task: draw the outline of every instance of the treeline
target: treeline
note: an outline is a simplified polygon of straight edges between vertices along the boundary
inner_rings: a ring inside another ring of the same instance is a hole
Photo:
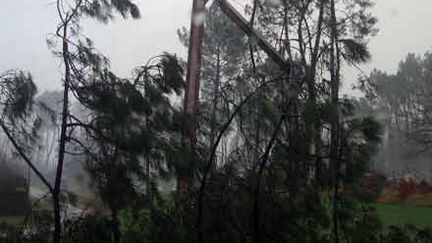
[[[366,95],[365,99],[366,103],[364,107],[379,117],[381,123],[385,128],[385,135],[381,147],[380,152],[377,157],[375,167],[380,171],[392,177],[398,177],[409,176],[418,181],[424,180],[430,182],[432,177],[432,170],[430,162],[431,124],[431,91],[432,57],[431,53],[427,52],[422,57],[414,54],[408,54],[404,60],[401,60],[395,73],[387,73],[380,70],[373,70],[369,76],[362,79],[361,85]]]

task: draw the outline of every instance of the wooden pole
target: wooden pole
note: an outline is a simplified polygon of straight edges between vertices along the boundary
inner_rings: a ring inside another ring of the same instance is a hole
[[[189,47],[186,83],[186,87],[184,103],[184,109],[186,120],[185,134],[187,138],[187,142],[191,149],[192,153],[197,139],[196,136],[196,115],[198,110],[199,102],[200,77],[201,61],[201,55],[204,31],[205,9],[205,0],[193,0],[192,14],[189,41]],[[190,163],[182,168],[177,178],[177,189],[180,197],[185,196],[189,189],[192,178],[192,173],[188,173],[192,164],[193,156],[191,156]]]

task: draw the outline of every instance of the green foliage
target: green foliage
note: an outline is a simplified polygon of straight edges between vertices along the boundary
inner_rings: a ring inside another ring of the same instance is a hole
[[[341,39],[343,40],[338,40],[343,44],[344,50],[343,54],[342,55],[348,62],[349,63],[358,63],[367,62],[371,57],[366,45],[363,43],[356,42],[355,40],[351,39]]]
[[[192,236],[187,234],[187,225],[181,221],[180,214],[177,207],[174,203],[175,199],[170,196],[164,199],[160,198],[154,201],[146,203],[146,207],[142,207],[142,205],[133,205],[121,211],[120,216],[120,222],[122,234],[122,242],[130,243],[146,241],[153,242],[189,242]]]
[[[87,15],[100,21],[106,23],[114,18],[113,12],[117,12],[121,14],[124,18],[129,16],[133,18],[140,18],[140,12],[138,6],[129,0],[93,0],[89,1],[85,1],[85,3],[80,6],[80,9],[84,15]],[[81,0],[75,0],[78,2]]]
[[[69,243],[81,242],[86,243],[100,243],[111,242],[112,236],[111,234],[113,226],[112,225],[112,221],[108,219],[101,216],[95,216],[90,215],[83,217],[79,217],[65,220],[64,225],[65,232],[64,233],[64,242]]]
[[[34,98],[37,92],[37,89],[30,74],[22,71],[8,71],[8,72],[1,74],[0,77],[1,96],[2,112],[4,116],[11,120],[20,119],[24,119],[28,115],[32,108]]]
[[[355,188],[357,181],[368,168],[381,135],[380,126],[372,117],[356,117],[354,102],[347,99],[339,100],[333,79],[327,82],[328,73],[337,67],[330,67],[329,43],[335,38],[324,34],[332,28],[328,4],[308,1],[291,1],[278,4],[260,3],[256,26],[270,42],[276,40],[283,55],[289,57],[293,67],[292,72],[286,73],[267,59],[261,58],[263,53],[256,49],[255,40],[246,40],[230,20],[213,5],[208,11],[203,52],[203,105],[199,115],[197,143],[192,150],[184,144],[182,131],[193,121],[185,120],[178,104],[184,88],[184,70],[176,56],[165,53],[134,70],[134,77],[130,79],[122,78],[110,71],[108,59],[98,53],[89,39],[81,39],[79,32],[79,18],[86,15],[104,22],[112,20],[115,11],[124,16],[139,17],[139,11],[130,0],[104,0],[74,1],[78,8],[71,25],[63,20],[66,36],[60,36],[64,46],[70,43],[68,52],[61,55],[70,68],[70,89],[89,115],[82,120],[72,115],[67,116],[70,135],[68,142],[75,143],[81,147],[94,190],[111,212],[110,219],[97,214],[64,220],[64,242],[108,242],[121,237],[123,242],[194,242],[199,235],[203,238],[198,242],[306,242],[333,242],[333,224],[342,227],[341,237],[347,242],[379,242],[380,224],[373,209],[364,205],[351,193]],[[370,57],[364,41],[374,30],[375,19],[367,11],[371,4],[368,0],[340,1],[342,14],[353,14],[340,28],[340,42],[344,45],[342,55],[350,62],[364,62]],[[158,181],[188,174],[193,182],[185,202],[170,196],[165,198],[159,192]],[[30,93],[16,99],[18,113],[27,109],[26,100],[34,94]],[[322,36],[315,49],[310,29],[316,29]],[[328,197],[333,190],[342,195],[332,197],[331,207]],[[322,170],[326,180],[317,180],[318,170]],[[325,16],[318,24],[313,21],[320,14]],[[180,33],[185,43],[187,38],[186,33]],[[340,119],[340,124],[335,125],[335,117]],[[208,157],[214,150],[215,159]],[[289,37],[290,33],[297,33],[297,37]],[[250,43],[249,54],[245,45]],[[340,163],[339,167],[334,166],[334,161]],[[335,189],[337,183],[343,186]]]
[[[13,137],[18,146],[24,151],[31,150],[34,145],[38,143],[38,132],[42,124],[41,118],[33,112],[35,105],[35,98],[37,91],[37,89],[31,75],[22,71],[16,70],[11,70],[0,75],[0,109],[2,114],[1,125],[1,129],[4,132],[8,132],[11,137]],[[13,152],[17,152],[14,148]]]
[[[423,230],[416,228],[417,227],[406,225],[408,226],[402,227],[398,227],[394,226],[390,228],[388,235],[385,236],[381,242],[384,243],[400,243],[404,242],[409,243],[424,243],[431,242],[432,240],[432,233],[430,229],[423,229]]]
[[[373,207],[366,205],[359,201],[351,195],[347,193],[344,193],[340,201],[340,209],[338,217],[339,217],[341,228],[343,232],[341,238],[349,239],[348,242],[354,242],[358,243],[365,242],[378,242],[380,233],[381,233],[382,225],[377,213]]]
[[[175,93],[176,95],[180,95],[183,90],[185,86],[183,81],[183,77],[184,71],[179,62],[176,56],[171,55],[167,53],[164,53],[159,64],[157,65],[160,71],[158,71],[158,75],[152,75],[151,77],[155,79],[154,83],[155,82],[158,86],[164,93],[169,94]]]
[[[121,79],[100,65],[106,65],[100,62],[91,62],[89,69],[94,70],[93,78],[85,82],[80,82],[76,90],[78,99],[92,112],[93,118],[86,124],[79,124],[90,137],[87,143],[96,143],[92,151],[85,151],[87,155],[87,169],[90,173],[95,188],[103,200],[109,207],[113,214],[129,205],[143,193],[149,197],[152,190],[156,187],[155,181],[168,175],[172,168],[176,169],[180,164],[179,157],[171,155],[179,149],[181,127],[179,123],[180,112],[172,100],[177,95],[181,94],[184,87],[183,70],[175,56],[166,53],[152,60],[146,65],[135,70],[136,77],[131,80]],[[87,63],[88,58],[84,58],[83,65]],[[102,60],[102,58],[96,57],[92,60]]]

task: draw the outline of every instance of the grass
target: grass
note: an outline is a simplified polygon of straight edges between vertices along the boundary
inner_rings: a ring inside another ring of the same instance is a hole
[[[22,223],[24,217],[20,216],[0,216],[0,223],[4,223],[14,226],[18,225]]]
[[[428,207],[419,207],[407,205],[399,204],[394,204],[374,203],[373,205],[376,209],[378,214],[382,220],[384,228],[387,228],[391,225],[402,226],[408,224],[423,227],[427,226],[432,227],[432,208]]]

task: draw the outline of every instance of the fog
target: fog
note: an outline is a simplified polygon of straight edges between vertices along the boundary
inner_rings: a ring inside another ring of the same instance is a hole
[[[432,0],[209,0],[206,10],[197,0],[1,0],[0,14],[0,242],[88,242],[127,243],[138,242],[238,242],[269,243],[292,242],[312,243],[389,242],[432,243],[432,30]],[[251,23],[241,17],[252,17]]]
[[[112,66],[120,75],[130,76],[131,69],[141,64],[147,59],[164,51],[173,52],[184,58],[187,52],[178,40],[176,30],[184,26],[189,27],[189,22],[191,10],[191,0],[166,0],[162,1],[144,0],[137,0],[142,12],[142,18],[138,20],[118,20],[105,26],[89,21],[85,21],[83,33],[93,39],[97,48],[111,59]],[[46,37],[56,29],[57,21],[55,5],[49,1],[17,0],[3,0],[0,10],[0,23],[2,23],[2,31],[0,35],[0,70],[5,70],[13,68],[21,68],[32,72],[40,89],[54,90],[60,88],[60,71],[58,62],[52,56],[46,45]],[[372,60],[360,68],[367,73],[374,67],[388,71],[394,71],[398,63],[409,51],[420,54],[432,48],[432,32],[428,30],[432,21],[432,16],[429,11],[432,7],[432,0],[378,0],[372,11],[379,17],[377,36],[371,39],[369,47],[372,54]],[[348,68],[344,74],[348,83],[344,87],[346,92],[350,92],[350,84],[356,81],[359,71],[355,68]],[[247,1],[236,0],[232,3],[237,7],[244,6]]]

